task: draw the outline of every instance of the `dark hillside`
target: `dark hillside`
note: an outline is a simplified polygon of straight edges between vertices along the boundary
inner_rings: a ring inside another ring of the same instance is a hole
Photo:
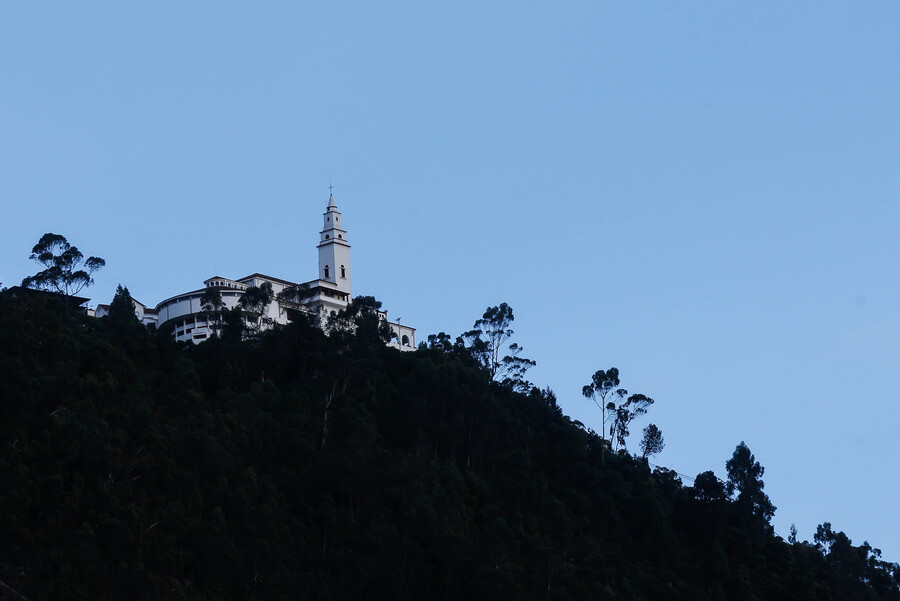
[[[844,534],[823,525],[815,543],[781,541],[750,502],[728,494],[718,481],[699,478],[696,487],[685,487],[675,474],[623,453],[603,452],[601,439],[563,416],[552,393],[534,388],[526,395],[489,381],[469,354],[451,346],[402,354],[381,344],[375,327],[329,336],[302,322],[246,342],[224,338],[185,348],[126,319],[68,317],[54,299],[16,299],[0,294],[0,580],[0,599],[60,599],[556,599],[899,600],[897,566],[882,562],[868,545],[854,546]]]

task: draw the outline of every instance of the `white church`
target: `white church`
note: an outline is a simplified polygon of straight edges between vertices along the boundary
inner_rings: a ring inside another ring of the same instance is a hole
[[[213,324],[201,306],[201,298],[208,287],[218,289],[225,309],[234,309],[247,289],[269,283],[272,287],[273,297],[259,321],[269,327],[286,324],[301,313],[318,315],[321,323],[348,305],[351,299],[351,278],[350,247],[333,194],[331,194],[324,215],[324,224],[318,247],[318,278],[301,284],[257,273],[237,279],[214,276],[204,281],[204,288],[179,294],[162,301],[152,309],[135,300],[136,314],[143,324],[159,327],[172,322],[176,340],[198,344],[217,334]],[[404,351],[416,350],[415,328],[390,322],[385,311],[379,311],[379,318],[388,322],[392,333],[388,345]],[[279,293],[289,289],[308,288],[300,301],[279,297]],[[106,314],[109,305],[99,305],[96,310],[97,317]]]

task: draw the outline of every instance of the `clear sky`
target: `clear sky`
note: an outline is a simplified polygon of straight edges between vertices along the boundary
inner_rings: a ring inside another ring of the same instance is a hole
[[[83,252],[108,260],[89,292],[93,304],[110,301],[119,282],[147,305],[200,286],[212,274],[238,278],[256,271],[301,282],[315,277],[318,235],[331,181],[353,248],[353,292],[375,295],[401,322],[417,327],[419,339],[442,330],[455,335],[469,328],[487,306],[506,301],[515,309],[516,339],[538,363],[528,379],[555,390],[566,413],[599,430],[599,414],[579,393],[596,369],[617,366],[626,388],[657,399],[638,430],[651,421],[662,429],[668,446],[655,462],[692,476],[711,468],[721,476],[736,444],[744,439],[765,468],[766,491],[777,507],[775,530],[786,537],[792,522],[805,540],[826,519],[859,544],[866,540],[900,562],[900,489],[897,475],[900,386],[900,208],[900,5],[894,2],[586,2],[302,3],[4,3],[0,11],[0,279],[8,287],[36,271],[28,252],[44,232],[62,233]]]

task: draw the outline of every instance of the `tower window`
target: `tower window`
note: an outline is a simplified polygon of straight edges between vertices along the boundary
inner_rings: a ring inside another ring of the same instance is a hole
[[[341,278],[346,278],[346,274],[345,267],[342,265],[340,269],[341,273]]]
[[[327,264],[324,268],[324,276],[326,279],[329,278],[329,267]]]
[[[326,234],[325,237],[326,241],[328,239],[330,239],[330,235],[328,234]]]
[[[338,234],[338,238],[341,239],[343,239],[342,234]]]
[[[408,336],[406,335],[405,334],[402,338],[402,345],[405,346],[410,346],[410,341]]]

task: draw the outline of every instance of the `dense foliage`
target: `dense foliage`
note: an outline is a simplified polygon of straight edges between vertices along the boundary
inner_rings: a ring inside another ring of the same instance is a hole
[[[329,338],[310,324],[296,323],[245,342],[228,336],[194,347],[178,345],[165,333],[149,333],[119,308],[103,319],[67,317],[56,299],[0,297],[0,521],[0,598],[55,599],[566,599],[747,599],[838,600],[898,599],[898,567],[881,561],[870,545],[854,546],[846,535],[823,524],[813,543],[781,540],[772,533],[754,459],[736,450],[730,491],[708,471],[689,488],[665,468],[651,472],[646,461],[607,449],[608,443],[563,415],[550,390],[521,393],[486,377],[482,364],[453,343],[404,354],[381,344],[377,327],[342,330]]]
[[[87,286],[93,283],[92,274],[105,265],[105,259],[93,256],[86,259],[77,247],[71,245],[64,236],[52,233],[45,233],[33,248],[29,258],[37,262],[44,268],[36,274],[25,278],[22,283],[22,287],[53,291],[65,295],[74,295]]]

